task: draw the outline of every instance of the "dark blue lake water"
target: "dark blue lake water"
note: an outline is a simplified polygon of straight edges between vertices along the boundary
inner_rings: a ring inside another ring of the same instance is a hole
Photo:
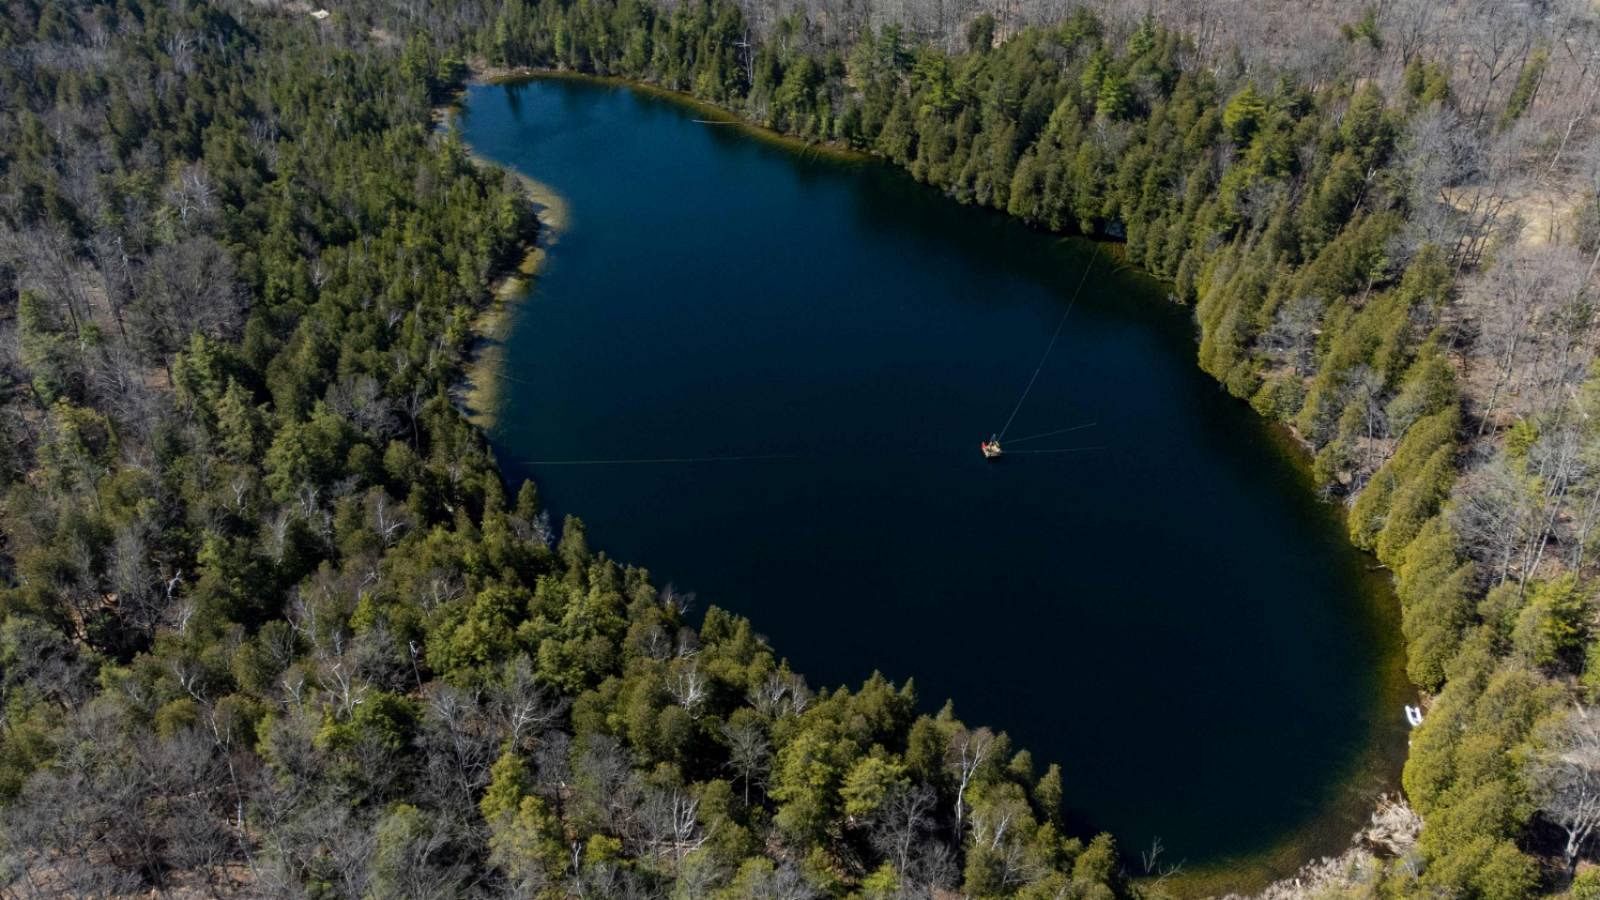
[[[517,307],[491,439],[510,477],[534,476],[554,513],[581,515],[596,546],[714,604],[747,615],[815,686],[858,682],[874,670],[915,683],[930,709],[951,697],[961,718],[1008,731],[1039,763],[1061,762],[1072,812],[1086,828],[1112,830],[1131,852],[1161,837],[1168,861],[1238,879],[1282,870],[1346,840],[1374,792],[1392,784],[1404,746],[1403,677],[1392,599],[1369,558],[1353,550],[1278,436],[1197,369],[1190,311],[1167,303],[1160,285],[1116,266],[1116,250],[1039,234],[1001,216],[958,205],[883,164],[829,161],[704,122],[688,107],[614,86],[566,79],[471,88],[459,126],[475,151],[543,182],[565,198],[570,218],[528,300]],[[996,464],[981,458],[978,442],[1003,425],[1089,263],[1094,264],[1057,345],[1010,430],[1011,438],[1092,422],[1094,428],[1018,444]],[[769,455],[785,458],[626,465],[549,465],[546,461]],[[1075,453],[1024,455],[1016,451],[1091,447]]]

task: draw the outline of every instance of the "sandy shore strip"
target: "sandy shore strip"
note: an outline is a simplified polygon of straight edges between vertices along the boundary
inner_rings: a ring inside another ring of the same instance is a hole
[[[549,250],[558,242],[569,221],[566,200],[548,185],[510,169],[505,169],[521,183],[534,209],[539,225],[536,237],[514,271],[502,276],[491,287],[490,303],[477,315],[472,325],[473,341],[468,351],[463,376],[454,393],[456,402],[474,425],[486,430],[495,425],[502,401],[501,389],[509,377],[505,370],[505,343],[514,325],[516,307],[529,293],[534,280],[545,264]],[[473,158],[482,166],[496,165],[474,153]]]

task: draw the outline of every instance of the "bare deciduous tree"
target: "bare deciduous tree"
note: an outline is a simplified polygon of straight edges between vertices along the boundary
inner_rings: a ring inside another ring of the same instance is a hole
[[[1579,705],[1563,719],[1550,728],[1545,737],[1548,750],[1536,760],[1531,768],[1531,776],[1542,814],[1567,834],[1563,852],[1569,872],[1575,869],[1578,860],[1600,822],[1600,718],[1593,709]]]
[[[537,682],[531,659],[525,655],[520,655],[508,662],[500,680],[491,688],[489,701],[492,713],[499,722],[505,738],[510,746],[524,748],[531,747],[543,732],[558,725],[571,703]]]
[[[901,873],[910,871],[917,845],[926,838],[934,824],[932,813],[937,800],[935,791],[929,785],[921,784],[916,786],[901,786],[892,791],[881,806],[872,824],[871,840],[875,848]]]
[[[973,730],[962,728],[951,736],[947,752],[947,765],[956,779],[958,787],[954,805],[956,832],[960,833],[965,815],[965,795],[974,777],[994,749],[995,737],[986,727]]]
[[[1262,336],[1263,345],[1270,351],[1280,355],[1287,360],[1297,374],[1304,375],[1310,372],[1314,354],[1316,337],[1324,304],[1320,297],[1308,294],[1286,301],[1275,315],[1271,326]]]
[[[640,817],[645,845],[656,857],[670,861],[672,870],[676,871],[686,856],[704,845],[710,836],[700,825],[698,813],[699,801],[686,791],[677,787],[667,789],[656,788],[646,791],[640,810]]]
[[[770,673],[764,682],[750,691],[749,702],[762,714],[769,717],[780,717],[790,715],[798,715],[806,709],[811,699],[811,693],[802,677],[787,670]]]
[[[729,750],[728,766],[743,782],[743,801],[748,807],[752,782],[764,778],[770,766],[771,748],[764,731],[758,723],[748,720],[735,723],[725,723],[722,727],[722,734]]]
[[[191,334],[199,333],[216,338],[235,336],[242,323],[246,305],[231,256],[216,240],[202,236],[163,246],[152,253],[145,271],[142,288],[130,309],[134,335],[153,362],[165,363],[168,357],[186,344]]]

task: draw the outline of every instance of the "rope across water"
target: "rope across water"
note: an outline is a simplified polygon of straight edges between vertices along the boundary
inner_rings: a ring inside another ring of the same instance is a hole
[[[764,454],[748,454],[660,457],[582,459],[520,460],[523,464],[531,466],[579,466],[688,464],[788,460],[818,458],[814,455],[790,453],[768,453]],[[1004,437],[1028,397],[1056,343],[1097,258],[1100,249],[1097,245],[1026,386],[998,435]],[[1008,455],[1042,455],[1076,453],[1104,449],[1101,445],[1043,450],[1022,450],[1008,451]],[[1073,432],[1092,427],[1097,423],[1091,422],[1013,439],[1009,443],[1014,444]],[[533,382],[510,375],[502,371],[490,371],[490,376],[530,386]]]
[[[1001,430],[997,434],[997,438],[1003,438],[1022,407],[1052,351],[1072,310],[1090,271],[1098,256],[1099,248],[1098,243],[1089,261],[1045,349],[1023,392]]]
[[[700,463],[771,460],[793,460],[806,458],[801,454],[744,454],[742,455],[678,457],[593,459],[533,460],[522,460],[522,464],[534,466],[627,465]]]
[[[819,460],[837,458],[837,453],[774,453],[767,454],[710,455],[704,456],[578,459],[519,460],[524,466],[580,466],[689,464],[735,462]],[[1006,455],[1043,455],[1088,452],[1105,449],[1100,445],[1042,450],[1007,451]],[[885,452],[885,456],[922,456],[940,452],[923,447],[897,450],[891,449]],[[1068,431],[1089,427],[1085,425],[1063,430]]]
[[[1031,435],[1020,438],[1009,439],[1008,444],[1012,445],[1046,437],[1049,437],[1094,427],[1097,423],[1091,422],[1047,432]]]

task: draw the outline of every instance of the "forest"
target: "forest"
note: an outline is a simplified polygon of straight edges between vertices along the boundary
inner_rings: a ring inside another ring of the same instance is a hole
[[[211,895],[363,897],[894,897],[959,886],[975,895],[1110,897],[1134,894],[1109,838],[1079,839],[1061,828],[1063,775],[993,731],[923,710],[913,688],[874,678],[854,689],[812,690],[746,622],[652,585],[647,573],[592,549],[581,522],[551,523],[532,484],[504,486],[482,439],[450,401],[474,318],[496,273],[514,266],[537,226],[515,180],[473,163],[457,140],[436,133],[433,112],[465,72],[422,37],[335,42],[306,14],[197,3],[60,4],[9,3],[4,21],[0,359],[4,544],[0,546],[0,876],[14,896]]]
[[[1071,834],[1061,816],[1071,779],[996,732],[926,708],[911,684],[812,689],[747,622],[652,584],[648,574],[592,548],[581,521],[551,522],[532,483],[509,485],[450,396],[494,277],[515,266],[538,227],[515,179],[476,164],[434,116],[472,70],[560,69],[630,78],[694,95],[782,133],[876,153],[957,200],[1110,242],[1194,309],[1200,367],[1304,443],[1329,500],[1347,506],[1350,537],[1395,574],[1412,678],[1427,695],[1403,779],[1421,836],[1401,853],[1357,856],[1315,895],[1347,897],[1599,897],[1600,639],[1594,584],[1600,497],[1600,382],[1594,379],[1593,283],[1600,258],[1600,20],[1587,2],[1395,0],[1362,7],[1302,0],[1287,24],[1240,14],[1250,1],[1072,5],[586,0],[343,4],[321,19],[296,3],[8,0],[0,34],[0,637],[0,879],[18,896],[172,893],[306,896],[1158,897],[1166,887],[1105,837]]]
[[[1002,210],[1043,228],[1116,240],[1128,259],[1170,282],[1173,300],[1194,305],[1199,365],[1263,415],[1290,427],[1312,455],[1315,479],[1349,510],[1350,537],[1393,571],[1402,603],[1410,676],[1429,696],[1404,775],[1405,797],[1424,822],[1414,848],[1362,875],[1359,890],[1467,897],[1516,897],[1565,888],[1593,849],[1600,758],[1591,708],[1600,679],[1593,580],[1595,515],[1600,509],[1592,291],[1600,249],[1595,200],[1600,150],[1589,127],[1600,85],[1600,24],[1587,4],[1379,4],[1336,23],[1319,51],[1287,56],[1258,30],[1206,49],[1159,17],[1077,9],[1048,24],[1029,23],[1026,11],[975,9],[953,19],[910,16],[841,28],[830,7],[787,10],[753,43],[741,9],[711,5],[661,11],[628,2],[573,4],[507,4],[478,30],[478,49],[492,65],[571,69],[643,79],[718,102],[778,131],[871,151],[958,200]],[[1570,889],[1587,897],[1600,883],[1588,868]]]

